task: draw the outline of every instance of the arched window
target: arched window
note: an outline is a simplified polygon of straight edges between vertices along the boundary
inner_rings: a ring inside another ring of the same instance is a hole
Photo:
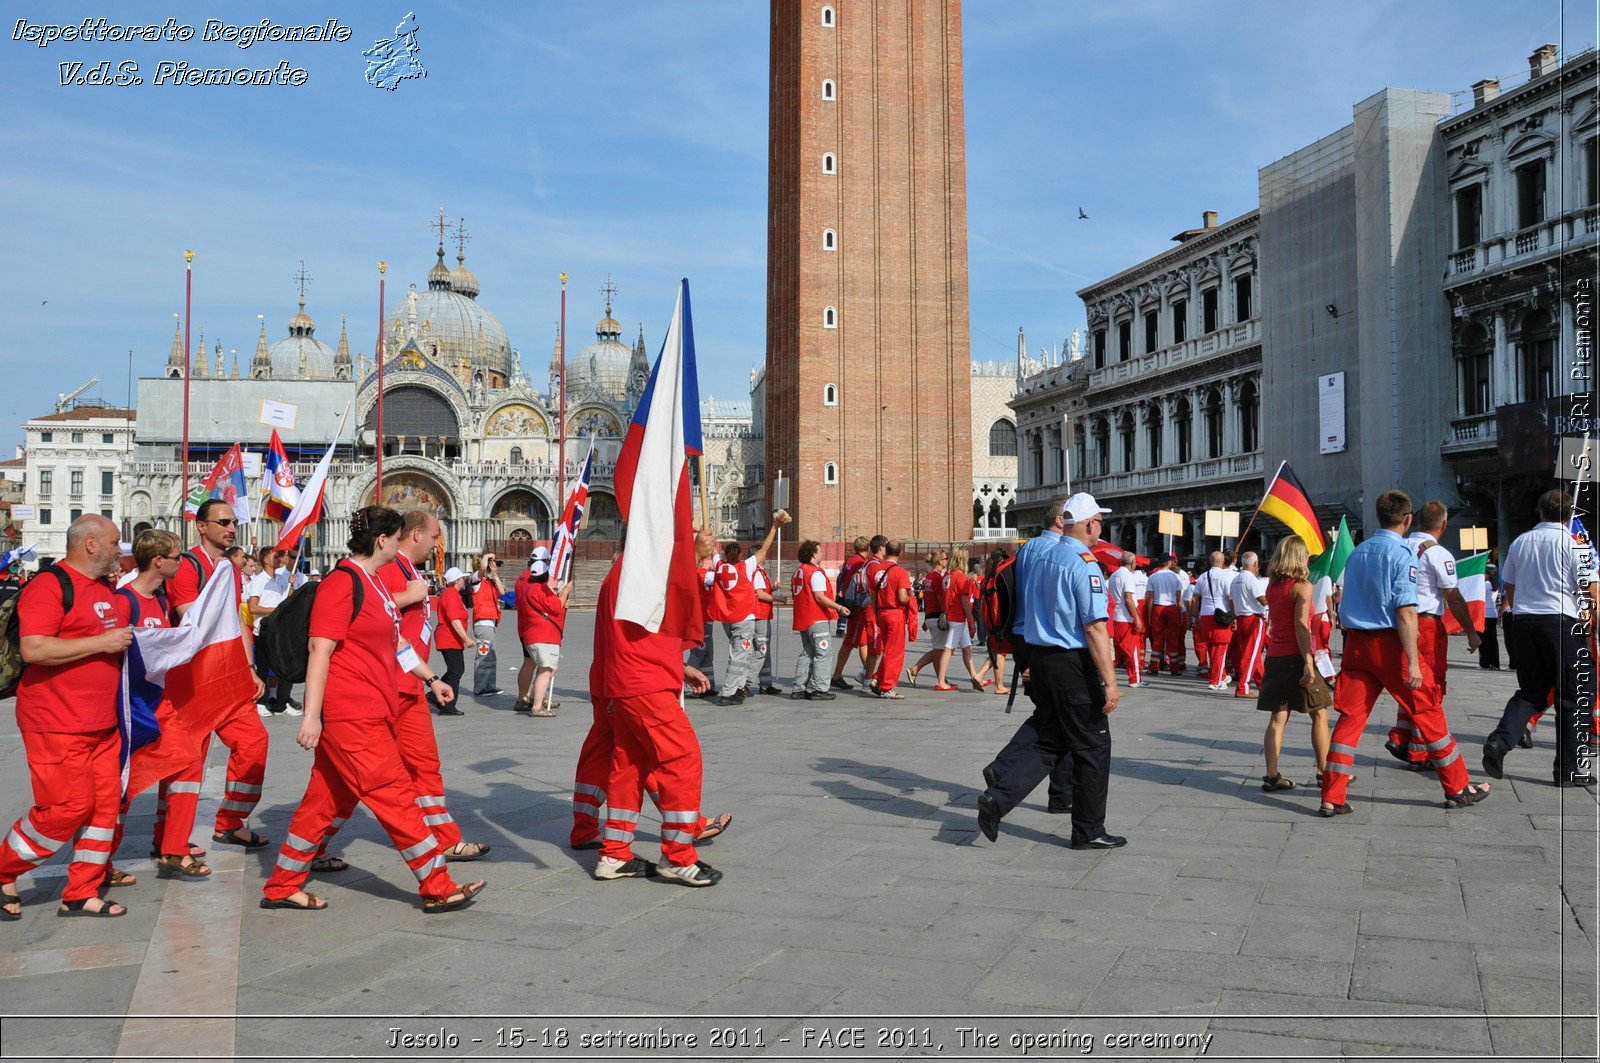
[[[824,6],[821,10],[821,23],[823,27],[831,28],[835,26],[835,14],[834,9],[830,6]]]
[[[1180,465],[1191,461],[1192,413],[1188,399],[1179,397],[1174,415],[1174,426],[1176,437],[1176,460]]]
[[[822,244],[825,251],[833,251],[837,250],[837,235],[834,229],[824,229]]]
[[[524,463],[524,455],[521,447],[513,447],[510,451],[510,455],[509,460],[511,464],[519,465]]]
[[[827,485],[836,485],[838,482],[838,467],[836,463],[832,462],[827,462],[824,466],[824,483]]]
[[[975,530],[984,527],[984,508],[983,503],[979,500],[974,500],[973,505],[973,527]]]
[[[1259,397],[1254,381],[1246,381],[1241,387],[1239,396],[1241,435],[1240,448],[1243,453],[1251,453],[1259,448]]]
[[[1018,455],[1017,434],[1015,426],[1009,419],[1001,418],[992,425],[989,434],[989,454],[995,457]]]
[[[1523,318],[1517,344],[1519,352],[1519,379],[1522,401],[1535,401],[1548,399],[1556,394],[1554,358],[1555,354],[1555,329],[1550,315],[1542,310],[1533,310]]]
[[[822,81],[822,99],[825,101],[834,101],[836,98],[836,89],[835,82],[829,78]]]
[[[836,171],[836,158],[834,153],[829,152],[823,154],[822,161],[822,171],[826,174],[834,174]]]
[[[1223,404],[1219,390],[1211,389],[1204,401],[1202,413],[1207,442],[1206,458],[1216,458],[1221,456],[1223,445]]]
[[[1470,324],[1463,331],[1458,341],[1455,352],[1458,363],[1458,376],[1460,397],[1459,408],[1462,416],[1476,416],[1489,413],[1492,409],[1492,342],[1488,332],[1481,324]]]
[[[1124,412],[1118,423],[1118,432],[1121,454],[1121,471],[1130,472],[1134,470],[1135,464],[1135,447],[1134,422],[1131,413]]]
[[[823,400],[825,406],[837,406],[838,402],[838,390],[836,385],[832,383],[826,383],[823,389]]]
[[[998,499],[991,501],[988,513],[988,526],[992,529],[998,529],[1004,527],[1004,521],[1003,512]]]
[[[1110,439],[1108,423],[1103,419],[1097,419],[1094,425],[1093,431],[1096,453],[1096,475],[1103,476],[1108,475],[1110,470]]]
[[[1150,464],[1152,468],[1159,468],[1163,463],[1163,423],[1162,412],[1158,406],[1152,406],[1147,413],[1147,447]]]
[[[837,327],[837,317],[836,308],[829,306],[824,308],[823,317],[823,323],[825,328],[833,329]]]

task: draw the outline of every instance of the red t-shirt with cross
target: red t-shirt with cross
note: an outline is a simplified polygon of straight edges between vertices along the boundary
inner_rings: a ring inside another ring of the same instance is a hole
[[[817,600],[816,595],[820,594],[831,599],[833,595],[832,587],[825,572],[814,564],[802,562],[791,581],[791,595],[793,602],[793,630],[806,631],[814,624],[831,622],[836,614]]]
[[[380,581],[364,573],[349,559],[340,562],[318,586],[309,625],[310,637],[333,639],[337,644],[331,658],[323,702],[323,720],[334,721],[394,718],[398,713],[398,681],[397,638],[399,631],[398,610]],[[362,585],[363,599],[359,613],[352,619],[353,591],[358,582]]]
[[[97,653],[65,664],[30,664],[23,672],[16,691],[18,730],[54,733],[91,733],[116,727],[122,653]],[[115,606],[113,591],[102,581],[88,578],[65,563],[59,567],[71,577],[73,588],[73,607],[68,613],[63,610],[63,589],[57,577],[45,571],[35,575],[22,589],[16,609],[19,637],[42,636],[69,639],[84,639],[123,626]]]

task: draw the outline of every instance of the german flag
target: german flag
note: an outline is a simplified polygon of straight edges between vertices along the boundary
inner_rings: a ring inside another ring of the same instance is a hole
[[[1312,557],[1322,554],[1328,548],[1308,495],[1285,460],[1270,484],[1258,511],[1279,521],[1304,540]]]

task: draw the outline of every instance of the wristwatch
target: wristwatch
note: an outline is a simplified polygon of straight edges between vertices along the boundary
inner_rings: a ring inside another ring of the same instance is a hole
[[[436,674],[429,677],[424,680],[425,685],[430,685],[436,682],[441,682],[442,678]]]

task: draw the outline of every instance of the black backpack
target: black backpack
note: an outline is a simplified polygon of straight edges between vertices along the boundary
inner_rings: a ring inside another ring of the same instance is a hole
[[[992,637],[1005,639],[1010,637],[1014,617],[1016,596],[1014,563],[1015,556],[1005,558],[999,563],[993,576],[986,581],[980,600],[980,607],[986,628]]]
[[[872,588],[868,586],[865,572],[867,565],[863,564],[852,575],[845,587],[841,588],[840,602],[853,612],[871,607],[874,597]]]
[[[336,566],[321,582],[309,582],[294,589],[261,622],[259,634],[255,638],[255,670],[264,683],[271,677],[290,683],[304,682],[309,654],[309,623],[318,588],[342,571],[352,583],[352,622],[359,613],[364,601],[364,582],[348,566]]]
[[[23,592],[19,591],[0,605],[0,699],[12,697],[27,665],[21,654],[18,609]],[[70,575],[60,566],[53,564],[42,569],[34,579],[50,572],[60,583],[64,614],[71,611],[75,602],[75,587]]]

